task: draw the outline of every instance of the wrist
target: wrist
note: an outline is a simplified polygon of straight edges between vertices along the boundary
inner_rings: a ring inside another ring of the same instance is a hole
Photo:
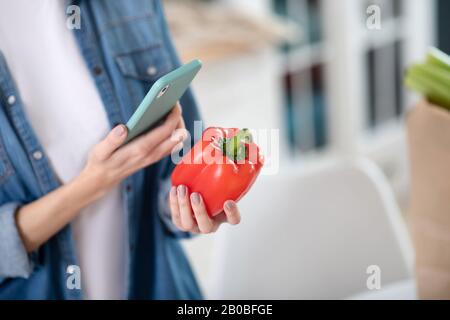
[[[80,195],[80,200],[88,204],[102,197],[107,191],[107,188],[103,185],[105,180],[100,174],[96,174],[90,170],[83,170],[71,183],[75,191],[75,193]]]

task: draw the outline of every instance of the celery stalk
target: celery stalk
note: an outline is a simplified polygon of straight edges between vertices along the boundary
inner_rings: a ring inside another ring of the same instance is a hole
[[[413,70],[407,75],[407,80],[409,80],[409,83],[413,82],[418,82],[422,84],[422,88],[424,86],[428,89],[433,92],[439,92],[440,96],[448,98],[450,101],[450,91],[448,90],[448,86],[443,83],[437,78],[426,73],[424,73],[420,70]]]
[[[417,64],[410,67],[405,76],[405,82],[406,86],[426,96],[428,100],[438,105],[450,110],[450,57],[443,52],[433,47],[428,53],[426,58],[426,62],[422,64]]]
[[[436,48],[431,48],[428,53],[427,55],[427,59],[426,63],[433,66],[438,67],[443,70],[450,72],[450,58],[448,55]]]
[[[431,78],[437,81],[442,85],[443,85],[447,86],[450,90],[450,71],[447,71],[435,66],[426,64],[417,64],[419,65],[414,65],[410,68],[409,72],[413,74],[417,74],[417,75],[426,77]]]
[[[412,89],[425,95],[430,102],[437,105],[450,110],[450,99],[442,95],[442,92],[436,91],[436,89],[428,86],[426,81],[419,79],[408,79],[406,82],[407,86]]]
[[[448,109],[450,109],[450,95],[449,86],[445,85],[439,77],[432,73],[423,70],[427,69],[419,68],[415,66],[409,70],[406,77],[405,82],[408,87],[425,95],[430,101]]]

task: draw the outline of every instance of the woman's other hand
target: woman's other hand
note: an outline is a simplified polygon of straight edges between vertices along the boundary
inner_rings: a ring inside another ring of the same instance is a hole
[[[208,215],[202,196],[198,193],[191,193],[190,196],[186,186],[181,185],[177,187],[172,187],[169,198],[169,202],[172,215],[172,221],[180,230],[195,233],[206,234],[216,232],[221,224],[225,222],[234,225],[239,224],[241,218],[239,210],[235,202],[231,200],[225,202],[223,207],[224,211],[212,218]]]

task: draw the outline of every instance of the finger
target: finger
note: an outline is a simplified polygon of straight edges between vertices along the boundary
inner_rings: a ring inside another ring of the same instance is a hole
[[[147,157],[150,152],[155,148],[163,141],[169,138],[176,127],[180,119],[181,115],[181,108],[178,106],[176,106],[167,117],[164,123],[147,133],[137,138],[133,141],[120,150],[118,157],[121,161],[128,161],[130,157],[137,158],[137,161],[142,158]]]
[[[181,117],[179,122],[176,128],[179,129],[184,129],[186,128],[185,125],[184,119],[185,118]]]
[[[183,148],[183,143],[189,136],[189,132],[185,128],[184,121],[182,117],[181,117],[177,126],[176,127],[175,131],[173,131],[171,137],[163,142],[155,148],[152,152],[153,154],[155,151],[156,158],[161,158],[174,152],[176,152]]]
[[[173,153],[176,153],[184,147],[184,141],[188,138],[189,134],[186,129],[178,129],[174,131],[170,138],[167,139],[156,147],[156,148],[152,150],[149,156],[146,161],[141,165],[144,167],[161,159]]]
[[[177,189],[174,185],[172,187],[169,194],[169,204],[172,216],[172,221],[175,226],[181,230],[183,230],[183,228],[181,222],[180,212],[179,207],[177,195]]]
[[[200,194],[195,192],[190,195],[191,203],[191,205],[195,215],[198,227],[201,233],[210,233],[215,230],[214,229],[214,224],[213,220],[209,217],[204,203]]]
[[[184,119],[181,117],[179,122],[172,134],[171,137],[171,139],[176,140],[181,142],[186,140],[189,136],[189,132],[188,131],[185,127]]]
[[[186,128],[185,124],[184,123],[184,119],[181,117],[176,129],[172,134],[171,139],[179,142],[179,146],[183,147],[183,142],[188,139],[190,135]],[[178,147],[177,150],[175,151],[178,151]]]
[[[94,153],[100,160],[104,160],[110,157],[114,151],[115,151],[122,145],[125,140],[127,136],[127,129],[125,125],[120,124],[113,128],[110,132],[100,143],[98,143],[94,149]]]
[[[177,194],[180,214],[181,220],[181,224],[184,230],[189,231],[195,230],[194,229],[195,223],[192,212],[190,203],[187,192],[187,188],[185,186],[181,185],[177,187]]]
[[[173,135],[173,136],[175,135],[177,139],[179,137],[176,135],[181,135],[182,137],[182,141],[186,140],[189,136],[189,133],[187,129],[186,128],[184,119],[181,115],[180,120]],[[180,108],[182,111],[181,107],[178,102],[177,101],[177,105],[180,106]]]
[[[225,202],[224,207],[224,212],[227,218],[227,222],[233,225],[236,225],[240,223],[241,216],[238,208],[235,202],[231,200],[229,200]]]
[[[169,155],[173,152],[179,151],[183,147],[183,143],[179,140],[173,140],[171,137],[160,144],[154,149],[151,151],[147,158],[145,162],[140,162],[140,167],[145,167]]]
[[[143,135],[137,142],[148,146],[155,146],[172,135],[173,131],[176,129],[179,122],[181,118],[181,107],[178,105],[176,105],[166,118],[163,124],[158,126],[149,132]]]

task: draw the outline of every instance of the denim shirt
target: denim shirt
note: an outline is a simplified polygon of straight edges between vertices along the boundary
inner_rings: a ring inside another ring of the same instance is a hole
[[[0,299],[82,299],[83,291],[67,285],[69,277],[68,266],[77,264],[70,224],[30,254],[26,252],[15,223],[15,215],[19,207],[35,200],[59,187],[60,183],[47,156],[27,119],[19,93],[8,70],[6,61],[0,52]],[[78,5],[81,10],[81,28],[73,31],[81,53],[94,79],[104,105],[111,127],[119,123],[125,123],[156,79],[178,66],[179,62],[170,38],[160,1],[156,0],[91,0],[67,1],[67,5]],[[121,185],[126,207],[124,211],[128,218],[129,238],[127,297],[131,299],[200,299],[201,294],[179,240],[190,235],[177,230],[170,222],[170,214],[167,204],[167,195],[170,183],[169,178],[174,165],[169,157],[125,179]],[[193,133],[193,123],[200,118],[193,96],[189,90],[181,99],[184,120],[189,131]]]

